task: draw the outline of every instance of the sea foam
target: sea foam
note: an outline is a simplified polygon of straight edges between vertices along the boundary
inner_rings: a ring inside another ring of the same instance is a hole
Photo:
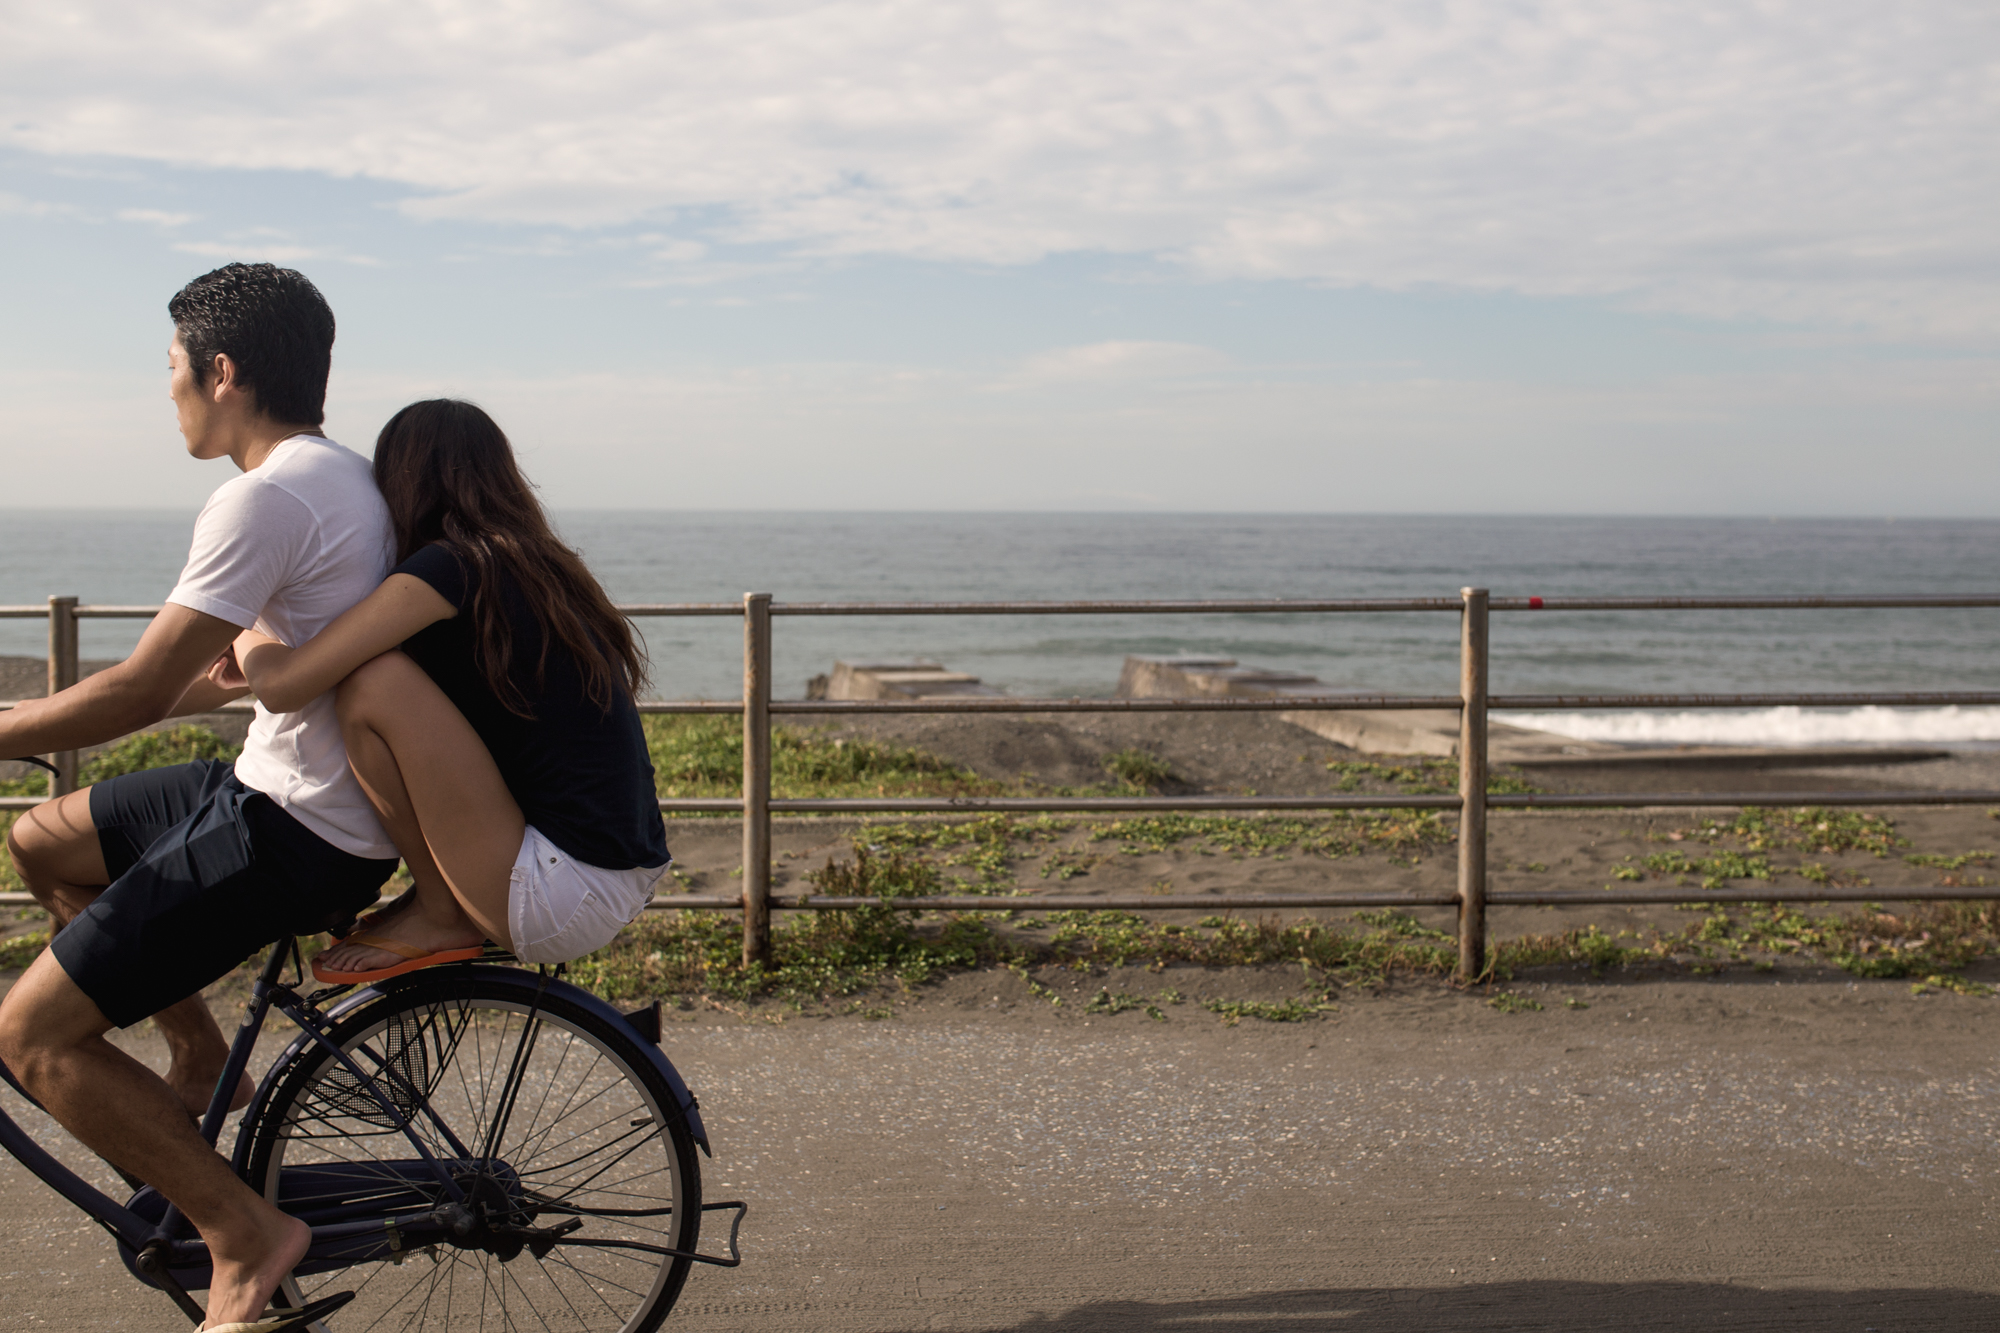
[[[1624,711],[1497,713],[1498,720],[1580,739],[1632,744],[1702,744],[1800,746],[1845,744],[1972,743],[2000,741],[2000,707],[1889,708],[1873,706],[1849,709],[1808,709],[1792,706],[1760,709],[1684,711]]]

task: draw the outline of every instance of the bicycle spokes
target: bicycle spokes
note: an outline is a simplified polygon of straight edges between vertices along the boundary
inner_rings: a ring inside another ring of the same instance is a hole
[[[700,1203],[692,1143],[673,1099],[628,1032],[517,985],[505,997],[446,994],[435,984],[392,994],[356,1014],[333,1038],[384,1095],[379,1097],[329,1054],[303,1061],[275,1102],[250,1163],[267,1195],[315,1225],[357,1232],[315,1248],[292,1278],[300,1298],[336,1283],[357,1292],[339,1330],[465,1327],[639,1333],[654,1326],[677,1292],[698,1235]]]

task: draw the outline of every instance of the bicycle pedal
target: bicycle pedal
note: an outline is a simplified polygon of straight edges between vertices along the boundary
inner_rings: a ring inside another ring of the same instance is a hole
[[[343,1291],[315,1300],[295,1309],[279,1309],[268,1312],[261,1320],[224,1324],[215,1327],[211,1333],[288,1333],[305,1328],[341,1308],[354,1299],[356,1292]]]

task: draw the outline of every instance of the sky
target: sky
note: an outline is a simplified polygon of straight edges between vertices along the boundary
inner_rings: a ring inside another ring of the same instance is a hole
[[[418,396],[469,396],[494,412],[555,507],[2000,516],[2000,7],[1987,0],[1592,0],[1350,0],[838,1],[310,0],[270,3],[0,0],[0,507],[193,507],[227,475],[185,458],[165,395],[166,298],[200,271],[240,258],[298,266],[325,291],[341,322],[327,426],[364,453],[389,413]]]

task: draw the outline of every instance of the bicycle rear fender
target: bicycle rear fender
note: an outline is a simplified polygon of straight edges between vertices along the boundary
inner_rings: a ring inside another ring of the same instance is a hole
[[[625,1015],[593,994],[558,978],[548,978],[521,969],[481,966],[481,980],[517,989],[521,1002],[531,1004],[538,993],[554,993],[612,1023],[634,1030]],[[315,1042],[303,1032],[292,1041],[270,1067],[240,1122],[232,1163],[239,1177],[247,1170],[252,1138],[266,1103],[286,1074]],[[707,1155],[713,1156],[695,1097],[657,1043],[635,1030],[639,1045],[666,1082],[685,1117],[692,1136]],[[352,991],[321,1012],[330,1025],[365,1005],[396,989],[401,978]]]

